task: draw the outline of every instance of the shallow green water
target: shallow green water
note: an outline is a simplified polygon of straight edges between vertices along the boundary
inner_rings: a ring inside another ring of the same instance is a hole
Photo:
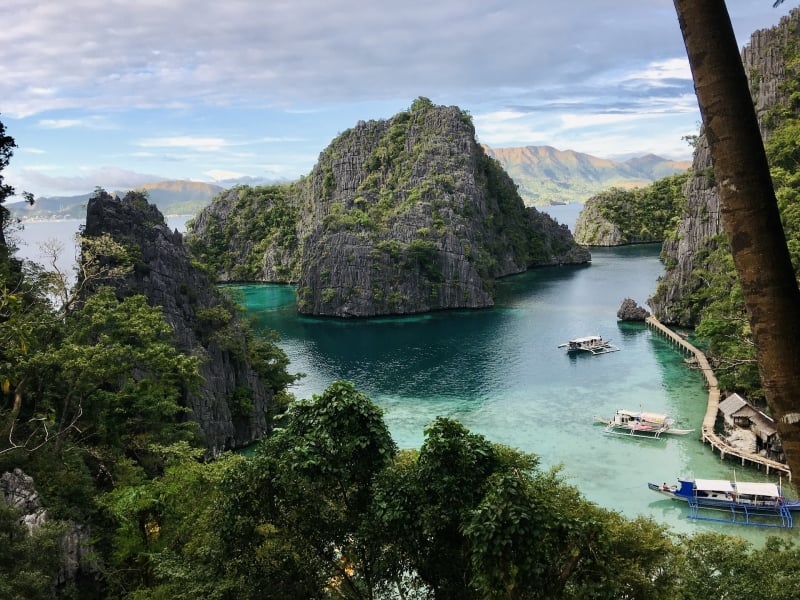
[[[655,441],[606,435],[594,416],[609,417],[618,407],[670,412],[682,427],[700,429],[707,398],[701,373],[686,366],[681,355],[667,341],[640,324],[618,323],[615,313],[626,296],[644,304],[662,270],[658,258],[659,247],[651,245],[593,251],[592,266],[538,269],[500,282],[495,309],[448,312],[412,317],[345,321],[297,316],[292,286],[240,286],[247,308],[260,323],[279,332],[293,370],[307,375],[293,390],[297,398],[308,398],[338,378],[351,380],[385,410],[385,418],[399,447],[420,447],[426,426],[438,415],[456,418],[473,431],[501,443],[538,454],[544,466],[562,465],[565,476],[594,502],[630,516],[648,515],[683,532],[713,529],[737,533],[755,541],[762,540],[768,530],[688,521],[686,507],[648,491],[647,481],[674,483],[676,476],[719,477],[764,480],[764,473],[719,459],[695,434]],[[570,356],[556,346],[570,338],[592,334],[610,338],[622,351],[598,356]]]

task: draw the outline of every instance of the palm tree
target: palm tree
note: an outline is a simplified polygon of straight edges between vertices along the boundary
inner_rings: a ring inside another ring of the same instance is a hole
[[[773,412],[791,471],[800,474],[800,293],[788,250],[757,119],[739,50],[724,0],[673,0],[675,5],[691,68],[705,133],[708,140],[720,199],[722,224],[729,242],[742,290],[755,345],[761,379],[767,401]]]

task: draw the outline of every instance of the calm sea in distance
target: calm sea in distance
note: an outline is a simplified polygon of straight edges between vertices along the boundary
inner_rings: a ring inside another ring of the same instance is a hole
[[[701,373],[687,366],[682,355],[670,343],[641,324],[619,322],[615,315],[623,299],[632,298],[644,306],[662,272],[658,244],[593,250],[589,266],[541,268],[498,282],[495,308],[471,311],[448,311],[418,316],[344,321],[298,316],[292,285],[230,286],[259,325],[276,331],[291,362],[289,370],[306,374],[291,390],[298,399],[321,393],[333,380],[351,380],[381,407],[393,437],[400,448],[418,448],[424,440],[424,429],[438,416],[453,418],[490,440],[539,455],[543,468],[560,466],[565,479],[592,501],[630,517],[646,515],[681,532],[718,531],[736,534],[760,545],[769,534],[798,540],[796,531],[726,525],[689,520],[687,505],[663,498],[647,489],[647,481],[675,483],[676,477],[729,478],[758,481],[779,479],[733,461],[723,461],[700,441],[700,433],[655,440],[606,435],[594,417],[609,418],[618,407],[671,413],[680,427],[700,429],[708,398]],[[25,223],[20,254],[34,258],[36,242],[53,237],[70,238],[80,225],[79,221]],[[557,346],[569,338],[593,334],[609,338],[621,351],[597,356],[571,356]],[[547,207],[543,208],[572,229],[581,205]],[[186,217],[168,219],[169,225],[182,231]]]

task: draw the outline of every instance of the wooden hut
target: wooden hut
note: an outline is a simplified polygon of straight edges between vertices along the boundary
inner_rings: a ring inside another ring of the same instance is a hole
[[[737,437],[736,433],[744,430],[751,432],[755,440],[755,451],[763,456],[783,462],[785,458],[774,421],[771,417],[753,406],[738,394],[734,393],[719,403],[719,413],[722,418],[726,434],[731,437]]]

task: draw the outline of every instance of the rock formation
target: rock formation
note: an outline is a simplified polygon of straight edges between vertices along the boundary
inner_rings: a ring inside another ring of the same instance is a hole
[[[19,522],[24,525],[31,534],[48,522],[47,512],[42,506],[39,495],[35,487],[33,478],[18,468],[0,475],[0,500],[16,509],[19,514]],[[94,573],[93,554],[90,543],[90,536],[86,528],[70,523],[60,538],[61,556],[61,564],[54,582],[57,586],[74,580],[82,570]]]
[[[249,274],[250,279],[262,281],[296,281],[298,310],[308,314],[343,317],[365,317],[387,314],[407,314],[454,308],[479,308],[493,305],[493,280],[537,266],[589,262],[590,254],[575,244],[569,230],[534,209],[525,207],[512,180],[476,141],[471,119],[456,107],[440,107],[421,97],[409,109],[387,120],[362,122],[338,136],[324,151],[310,174],[284,191],[292,210],[285,209],[286,219],[262,218],[253,212],[248,219],[272,224],[261,231],[242,235],[241,230],[253,230],[246,222],[233,226],[239,217],[230,205],[242,201],[243,190],[220,197],[194,221],[192,247],[214,264],[213,246],[224,246],[229,256],[239,256],[238,262],[258,263],[258,272]],[[264,211],[278,211],[284,198],[263,202]],[[219,261],[223,278],[229,265],[232,271],[237,259]],[[294,239],[286,236],[286,221],[294,217]],[[256,262],[249,257],[250,252],[259,252]]]
[[[176,346],[180,351],[201,357],[200,373],[202,378],[198,391],[185,390],[185,405],[191,409],[189,417],[198,423],[208,449],[213,454],[232,448],[245,446],[260,438],[269,430],[273,403],[273,392],[260,378],[246,358],[247,338],[235,315],[229,300],[223,296],[205,270],[194,265],[180,233],[169,229],[162,214],[139,193],[131,192],[121,201],[107,194],[96,194],[88,203],[84,236],[92,237],[108,234],[115,240],[136,253],[134,269],[122,279],[113,283],[119,298],[142,293],[152,306],[161,306],[166,321],[174,328]],[[244,389],[250,395],[246,413],[237,412],[231,404],[236,394],[241,394]],[[226,317],[220,322],[219,315]]]
[[[662,322],[686,326],[695,326],[699,320],[698,307],[686,306],[681,299],[703,285],[702,280],[693,274],[699,260],[717,247],[722,229],[719,198],[715,187],[710,151],[702,131],[696,146],[691,174],[685,186],[686,206],[676,234],[664,242],[662,254],[665,258],[666,272],[649,303],[654,313]],[[790,44],[796,44],[800,19],[800,10],[795,9],[774,28],[756,31],[751,36],[749,46],[743,49],[742,58],[761,129],[762,137],[767,138],[770,132],[768,113],[775,106],[786,102],[781,93],[781,85],[786,76],[784,49]]]
[[[592,196],[584,205],[576,221],[574,233],[575,240],[579,243],[586,246],[617,246],[627,243],[624,239],[623,232],[619,226],[604,216],[601,208],[602,196]]]
[[[647,320],[645,319],[651,315],[645,308],[640,306],[632,299],[627,298],[623,300],[620,308],[617,313],[617,318],[623,321],[637,321],[641,322]]]

